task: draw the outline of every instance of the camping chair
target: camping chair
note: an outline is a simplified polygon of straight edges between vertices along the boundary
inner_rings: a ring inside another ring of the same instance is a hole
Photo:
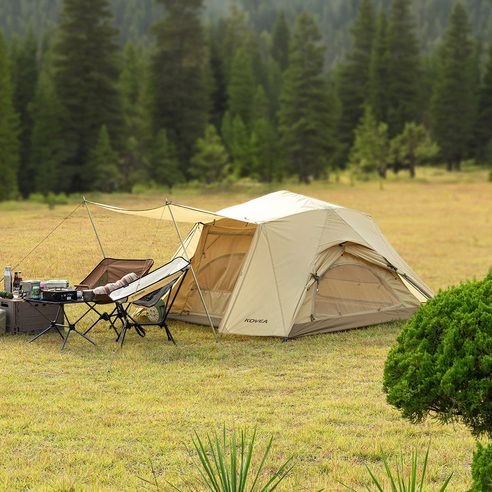
[[[155,261],[151,259],[140,260],[105,258],[100,262],[80,284],[75,285],[76,291],[81,291],[89,289],[93,289],[107,284],[116,282],[129,273],[135,273],[139,278],[148,273]],[[79,320],[81,319],[92,310],[98,315],[98,319],[84,332],[85,336],[94,326],[102,320],[109,322],[112,329],[119,335],[114,323],[120,316],[116,306],[110,313],[105,312],[101,313],[95,308],[95,305],[113,304],[114,302],[107,294],[99,294],[94,296],[89,308]]]
[[[117,341],[121,339],[121,348],[123,345],[127,330],[134,327],[138,335],[145,336],[146,332],[144,326],[158,326],[165,329],[169,340],[176,344],[167,324],[166,319],[190,267],[190,262],[181,257],[177,257],[168,263],[135,281],[110,293],[109,296],[116,305],[118,316],[123,320],[123,327],[118,337]],[[147,308],[154,306],[165,297],[164,311],[161,320],[157,322],[139,323],[128,313],[132,304]],[[177,286],[173,297],[171,297],[176,284]]]

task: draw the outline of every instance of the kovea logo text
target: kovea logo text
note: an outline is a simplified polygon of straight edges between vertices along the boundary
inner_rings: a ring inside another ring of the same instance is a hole
[[[247,318],[243,321],[249,323],[268,323],[268,320],[264,319],[257,319]]]

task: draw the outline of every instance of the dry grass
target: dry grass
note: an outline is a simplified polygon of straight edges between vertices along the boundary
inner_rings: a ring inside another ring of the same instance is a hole
[[[111,333],[101,325],[93,334],[97,349],[80,338],[69,339],[66,350],[60,353],[61,339],[51,334],[30,345],[24,337],[0,338],[1,395],[0,400],[0,490],[139,490],[144,485],[137,476],[151,477],[150,457],[163,484],[165,479],[181,484],[191,468],[184,446],[194,429],[201,433],[221,426],[258,427],[263,446],[270,434],[275,435],[272,468],[307,442],[300,462],[281,490],[343,490],[337,479],[357,488],[367,478],[362,462],[368,461],[381,472],[380,446],[392,457],[417,447],[423,454],[430,439],[432,443],[429,461],[429,482],[440,483],[454,470],[450,491],[465,491],[470,483],[470,465],[474,444],[465,428],[443,427],[431,422],[416,427],[401,420],[397,412],[388,406],[380,388],[383,362],[401,326],[397,323],[336,334],[302,338],[285,344],[276,339],[225,337],[216,345],[208,328],[175,323],[170,324],[179,346],[170,346],[161,330],[150,330],[145,340],[130,332],[123,351],[117,350]],[[485,171],[450,175],[431,169],[420,171],[418,181],[391,177],[382,191],[377,181],[349,186],[346,176],[338,183],[311,186],[283,185],[288,189],[372,214],[383,233],[426,283],[435,290],[476,275],[482,279],[492,262],[491,206],[492,184],[486,182]],[[86,212],[79,209],[21,265],[24,277],[68,278],[72,283],[81,280],[101,258]],[[170,225],[162,223],[156,236],[156,223],[92,210],[107,256],[152,257],[162,264],[178,246]],[[50,212],[47,207],[21,203],[0,204],[0,266],[21,259],[75,207],[66,205]],[[183,190],[172,197],[175,201],[214,211],[263,193],[261,188],[232,193],[206,194]],[[162,204],[163,196],[112,196],[98,200],[130,208],[148,208]]]

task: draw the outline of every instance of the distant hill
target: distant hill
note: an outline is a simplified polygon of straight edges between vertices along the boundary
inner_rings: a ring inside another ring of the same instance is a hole
[[[359,0],[236,0],[249,15],[251,24],[258,33],[271,30],[279,9],[283,9],[292,23],[304,7],[316,15],[322,33],[329,47],[328,60],[330,65],[335,65],[342,60],[350,45],[350,27],[356,17]],[[58,21],[61,4],[61,0],[0,0],[0,25],[9,38],[14,32],[22,36],[31,25],[38,35],[55,27]],[[154,20],[163,15],[163,8],[152,0],[113,0],[116,25],[120,26],[122,43],[129,39],[147,45],[153,40],[149,30]],[[423,45],[427,48],[433,47],[439,40],[446,27],[448,18],[455,0],[414,0],[414,12]],[[492,0],[462,0],[463,5],[467,8],[474,32],[488,42],[492,35]],[[206,16],[213,19],[227,15],[229,0],[205,0],[207,8]],[[374,0],[375,6],[389,10],[390,0]]]

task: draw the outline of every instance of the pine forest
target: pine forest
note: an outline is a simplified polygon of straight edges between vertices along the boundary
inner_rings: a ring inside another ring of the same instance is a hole
[[[247,179],[266,183],[292,179],[307,183],[346,169],[360,177],[380,176],[403,170],[414,176],[419,165],[445,166],[449,172],[460,169],[464,161],[492,167],[492,4],[489,0],[239,0],[232,2],[225,0],[0,0],[0,200],[63,193],[130,191],[140,183],[171,187],[191,182],[209,184]]]

